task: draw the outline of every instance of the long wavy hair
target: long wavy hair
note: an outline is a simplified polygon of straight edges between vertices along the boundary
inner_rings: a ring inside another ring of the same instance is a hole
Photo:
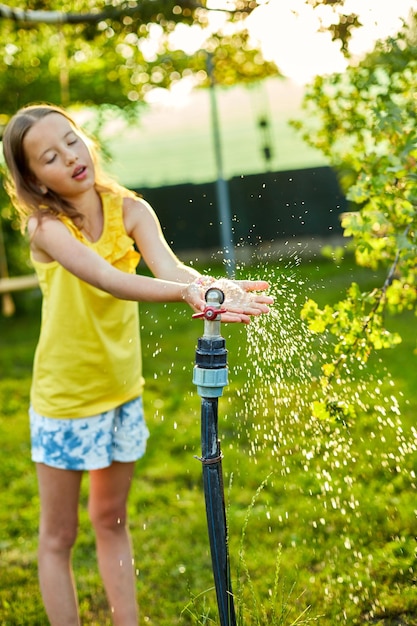
[[[100,152],[97,144],[94,140],[87,136],[65,110],[57,106],[46,104],[33,104],[20,109],[11,119],[7,125],[3,135],[3,151],[7,169],[5,183],[5,187],[19,216],[22,231],[24,231],[29,217],[35,215],[40,219],[47,215],[57,216],[63,214],[69,217],[80,229],[83,217],[72,204],[50,190],[44,194],[35,183],[23,146],[23,141],[28,130],[41,119],[52,113],[58,113],[67,119],[76,133],[86,144],[91,155],[95,170],[95,187],[98,192],[113,192],[131,196],[135,195],[105,173],[102,169],[99,156]]]

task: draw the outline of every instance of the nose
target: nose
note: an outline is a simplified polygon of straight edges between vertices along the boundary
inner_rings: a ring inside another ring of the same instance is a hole
[[[78,156],[72,149],[68,148],[67,148],[65,152],[65,160],[68,165],[70,165],[77,161],[78,160]]]

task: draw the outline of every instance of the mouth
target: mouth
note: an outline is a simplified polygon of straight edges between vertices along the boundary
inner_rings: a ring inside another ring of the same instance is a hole
[[[86,171],[86,166],[84,166],[80,165],[75,168],[72,175],[72,178],[76,179],[82,177],[83,175]]]

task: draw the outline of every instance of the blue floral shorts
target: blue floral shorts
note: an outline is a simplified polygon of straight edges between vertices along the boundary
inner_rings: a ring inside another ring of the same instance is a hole
[[[124,462],[130,462],[135,461],[144,455],[149,432],[144,419],[142,398],[137,398],[112,410],[88,418],[62,419],[49,418],[39,415],[30,406],[29,410],[32,452],[32,461],[58,468],[73,470],[89,470],[102,469],[110,466],[113,461]]]

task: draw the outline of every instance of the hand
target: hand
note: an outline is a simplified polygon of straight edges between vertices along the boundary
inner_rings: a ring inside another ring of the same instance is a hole
[[[250,323],[252,316],[256,316],[268,313],[270,308],[267,306],[274,302],[274,298],[264,294],[252,293],[268,289],[269,285],[266,281],[260,280],[252,281],[248,280],[210,279],[205,280],[199,279],[191,284],[196,286],[200,290],[200,303],[199,305],[195,299],[193,308],[197,311],[203,311],[206,305],[204,295],[208,288],[218,288],[224,293],[225,299],[221,306],[226,312],[221,314],[221,322],[227,322]],[[204,303],[203,308],[196,308],[201,305],[201,297]]]
[[[250,323],[252,316],[258,316],[269,312],[269,305],[274,303],[274,298],[265,294],[254,292],[264,291],[269,288],[269,282],[262,280],[236,280],[220,279],[213,284],[212,287],[217,287],[223,291],[225,298],[222,307],[228,312],[221,315],[222,322],[231,322]]]
[[[205,300],[205,294],[207,290],[207,286],[206,288],[199,279],[198,279],[193,282],[186,285],[183,290],[182,295],[184,301],[188,303],[192,309],[196,312],[203,312],[207,304]]]

